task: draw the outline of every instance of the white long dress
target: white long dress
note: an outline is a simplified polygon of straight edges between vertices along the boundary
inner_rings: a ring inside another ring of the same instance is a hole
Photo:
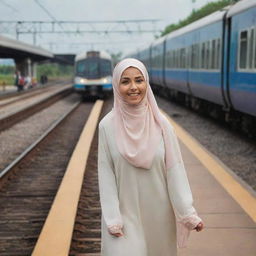
[[[102,210],[102,233],[101,256],[177,256],[177,250],[176,225],[176,220],[174,212],[182,218],[194,213],[195,211],[192,205],[193,201],[184,165],[179,165],[166,171],[164,157],[164,142],[162,138],[160,145],[156,145],[157,149],[152,168],[148,170],[132,166],[119,152],[115,140],[112,115],[112,111],[101,120],[99,127],[98,167],[100,198]],[[124,236],[120,237],[115,237],[109,234],[107,227],[114,225],[122,225]],[[173,143],[178,143],[176,137]],[[171,125],[170,132],[173,132]]]

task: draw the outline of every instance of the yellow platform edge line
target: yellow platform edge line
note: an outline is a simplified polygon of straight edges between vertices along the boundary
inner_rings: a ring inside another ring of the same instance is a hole
[[[162,111],[169,121],[174,128],[178,137],[197,158],[224,188],[231,196],[243,209],[252,219],[256,223],[256,198],[250,193],[229,174],[224,168],[228,169],[223,162],[213,155],[184,129],[169,117],[169,115]]]
[[[67,167],[66,171],[48,215],[32,254],[34,256],[68,256],[73,232],[77,209],[79,199],[84,175],[86,165],[91,145],[103,105],[103,101],[97,100],[93,107],[89,117],[86,123]]]

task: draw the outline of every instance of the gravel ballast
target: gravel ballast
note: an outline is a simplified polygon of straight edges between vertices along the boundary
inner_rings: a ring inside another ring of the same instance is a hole
[[[80,95],[73,94],[64,98],[47,108],[41,111],[19,123],[11,127],[10,129],[0,132],[0,170],[4,169],[4,168],[29,146],[45,131],[57,120],[65,113],[69,111],[80,99]]]
[[[212,153],[215,155],[238,176],[243,180],[256,192],[256,145],[255,141],[251,141],[244,136],[232,131],[227,127],[210,118],[201,116],[193,111],[162,98],[156,97],[159,107],[163,109],[172,119],[180,125]]]

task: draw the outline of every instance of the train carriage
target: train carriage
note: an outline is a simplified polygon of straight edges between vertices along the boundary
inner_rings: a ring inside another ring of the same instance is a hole
[[[160,87],[164,87],[163,73],[164,71],[164,45],[165,37],[162,37],[154,42],[151,47],[151,70],[150,68],[151,80],[150,78],[151,83]]]
[[[256,116],[256,0],[244,0],[231,7],[227,15],[230,36],[229,45],[227,53],[227,61],[228,65],[227,72],[227,87],[229,90],[229,96],[230,102],[233,108],[241,112]]]
[[[139,50],[134,53],[134,57],[136,57],[149,66],[150,81],[155,91],[160,93],[161,95],[170,96],[182,101],[196,110],[200,110],[216,118],[219,118],[228,122],[234,127],[240,126],[247,133],[255,133],[256,123],[256,72],[256,0],[242,0],[232,6],[228,6],[222,9],[188,25],[172,32],[163,37],[158,39],[146,48]],[[145,58],[145,54],[151,59]]]
[[[220,105],[224,105],[222,94],[222,76],[223,74],[221,68],[221,40],[223,32],[223,20],[225,11],[218,11],[181,29],[169,34],[166,40],[166,61],[165,80],[168,88],[177,90],[192,96],[206,100]]]
[[[147,69],[150,77],[151,75],[151,48],[150,46],[146,46],[138,50],[137,59],[138,59],[143,62]]]
[[[102,51],[88,51],[88,52],[77,55],[75,59],[75,71],[74,84],[73,86],[74,90],[86,97],[87,96],[94,96],[103,97],[111,94],[112,90],[112,60],[111,56],[107,53]]]

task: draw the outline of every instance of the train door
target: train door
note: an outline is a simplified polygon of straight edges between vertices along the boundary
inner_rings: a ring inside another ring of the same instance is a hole
[[[221,47],[221,56],[222,56],[220,61],[221,63],[221,84],[222,94],[223,100],[225,104],[225,108],[228,110],[231,106],[231,102],[229,92],[230,83],[229,79],[229,75],[230,69],[229,71],[230,61],[230,54],[231,34],[231,18],[227,19],[226,18],[226,14],[223,19],[223,27]]]

